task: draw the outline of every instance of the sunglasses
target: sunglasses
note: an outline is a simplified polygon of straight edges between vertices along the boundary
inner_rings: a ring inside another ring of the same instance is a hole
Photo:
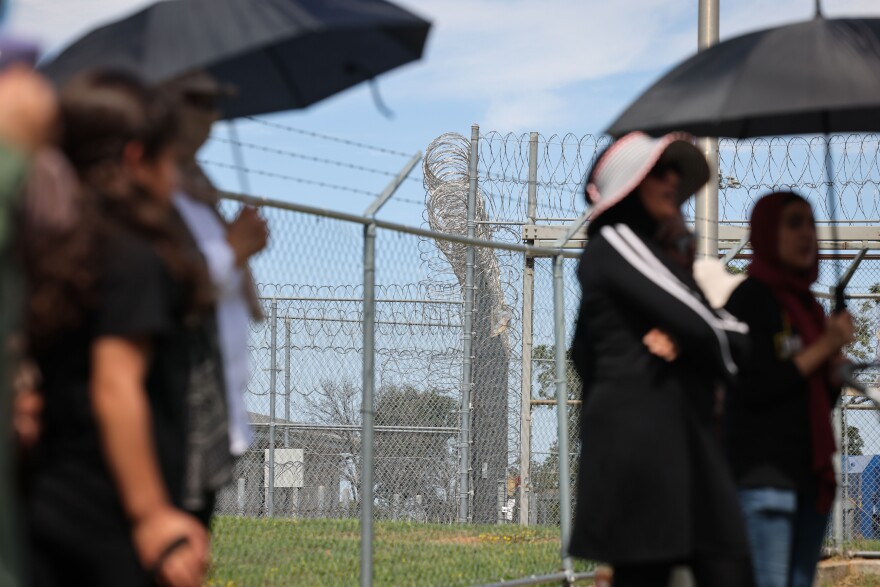
[[[671,162],[666,162],[660,161],[649,171],[648,175],[657,178],[663,177],[670,171],[674,172],[681,177],[683,171],[675,164]]]
[[[218,109],[218,105],[216,97],[210,94],[188,93],[182,97],[185,103],[195,108],[206,111],[213,111]]]

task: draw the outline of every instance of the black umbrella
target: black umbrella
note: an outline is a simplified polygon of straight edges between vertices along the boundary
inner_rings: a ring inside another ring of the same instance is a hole
[[[112,67],[130,70],[150,83],[160,83],[194,70],[207,69],[219,82],[236,86],[237,96],[223,105],[225,119],[306,107],[363,81],[421,57],[431,23],[385,0],[164,0],[123,19],[101,27],[85,35],[41,68],[45,74],[59,84],[78,72],[95,67]]]
[[[880,131],[880,19],[826,19],[818,16],[813,20],[748,34],[725,41],[693,56],[674,68],[648,89],[620,115],[607,131],[614,137],[638,129],[656,136],[680,129],[698,136],[744,138],[774,135]]]
[[[686,131],[698,136],[718,136],[738,138],[793,134],[825,134],[828,205],[832,222],[836,217],[829,133],[880,131],[880,19],[824,19],[817,1],[816,17],[810,21],[751,33],[725,41],[693,56],[674,68],[648,89],[606,131],[616,137],[637,129],[657,136],[675,130]],[[836,288],[836,308],[844,308],[844,285]]]

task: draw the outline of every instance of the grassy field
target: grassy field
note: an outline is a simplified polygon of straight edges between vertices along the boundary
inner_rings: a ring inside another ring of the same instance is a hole
[[[378,586],[466,586],[559,571],[559,541],[557,528],[524,528],[517,526],[457,526],[378,521],[375,528],[374,555],[374,584]],[[356,585],[358,581],[359,555],[359,528],[356,520],[295,520],[219,517],[214,521],[213,544],[214,567],[208,585],[212,587],[258,587],[302,585]],[[582,563],[576,570],[589,570]]]

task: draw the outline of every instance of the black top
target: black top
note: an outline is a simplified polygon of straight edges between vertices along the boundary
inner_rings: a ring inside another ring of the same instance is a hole
[[[184,469],[186,433],[186,395],[189,372],[186,335],[181,318],[182,294],[161,259],[146,241],[130,232],[119,230],[102,243],[100,263],[100,298],[81,326],[66,334],[59,342],[36,357],[43,376],[42,390],[45,398],[44,428],[37,455],[31,499],[54,510],[59,517],[76,516],[76,510],[99,512],[123,525],[121,504],[102,452],[89,392],[91,373],[91,346],[98,337],[120,337],[148,340],[151,349],[146,382],[152,427],[158,459],[171,500],[179,506]],[[58,498],[59,489],[64,495],[65,508]]]
[[[808,382],[793,363],[793,356],[803,347],[799,335],[792,327],[786,314],[768,286],[750,277],[735,290],[727,304],[728,311],[750,326],[751,358],[744,365],[739,380],[726,396],[725,429],[729,455],[736,480],[740,487],[769,487],[791,490],[803,490],[812,483]],[[829,395],[836,404],[836,391],[829,386]]]
[[[586,246],[577,272],[583,295],[571,351],[583,383],[576,511],[569,552],[576,556],[618,564],[686,560],[701,552],[742,559],[749,553],[735,489],[715,427],[716,384],[735,375],[740,345],[745,343],[744,325],[719,315],[709,307],[692,277],[677,268],[654,241],[623,225],[602,227]],[[641,340],[651,328],[662,328],[676,339],[682,354],[671,364],[651,354]]]

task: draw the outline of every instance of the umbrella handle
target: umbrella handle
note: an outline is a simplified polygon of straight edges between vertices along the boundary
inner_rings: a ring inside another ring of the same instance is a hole
[[[839,287],[835,288],[834,297],[834,313],[839,313],[847,310],[847,305],[845,297],[845,287]]]

